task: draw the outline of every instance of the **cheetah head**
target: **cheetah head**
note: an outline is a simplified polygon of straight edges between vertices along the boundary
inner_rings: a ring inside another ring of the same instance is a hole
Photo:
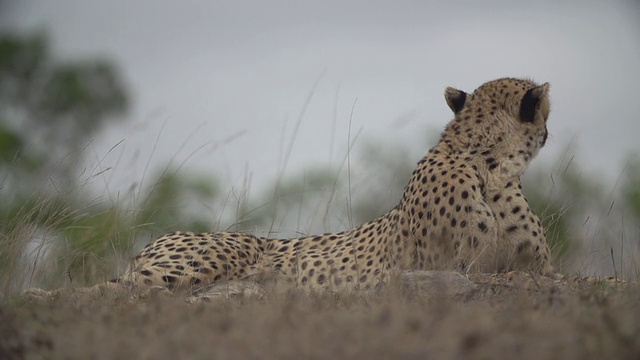
[[[546,125],[550,110],[548,94],[550,84],[539,85],[529,80],[510,78],[504,78],[485,83],[469,95],[463,91],[449,87],[445,92],[445,99],[456,117],[448,124],[441,140],[451,151],[469,153],[490,153],[498,161],[521,161],[522,170],[546,143],[548,132]]]

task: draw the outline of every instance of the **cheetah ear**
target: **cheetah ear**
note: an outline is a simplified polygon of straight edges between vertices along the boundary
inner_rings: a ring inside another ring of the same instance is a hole
[[[447,87],[445,91],[445,98],[448,105],[451,110],[456,114],[462,110],[466,101],[467,94],[463,91],[450,87]]]
[[[549,83],[544,83],[543,85],[530,89],[526,92],[521,101],[520,108],[520,117],[521,121],[526,122],[533,122],[535,118],[536,111],[540,110],[540,105],[543,98],[547,95],[549,88]]]

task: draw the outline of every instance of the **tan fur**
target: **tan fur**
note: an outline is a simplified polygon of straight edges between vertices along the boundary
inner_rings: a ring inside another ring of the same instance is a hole
[[[528,80],[500,79],[484,84],[470,95],[449,87],[444,95],[455,116],[445,129],[438,144],[419,162],[399,204],[386,215],[347,231],[292,239],[267,239],[241,233],[199,233],[179,232],[166,235],[147,245],[135,259],[129,272],[113,282],[143,288],[160,285],[173,289],[197,290],[208,285],[242,281],[264,282],[268,279],[278,279],[297,286],[314,289],[371,288],[385,282],[393,271],[411,269],[456,269],[462,271],[500,272],[521,270],[552,274],[551,257],[540,221],[530,208],[521,191],[520,178],[547,138],[546,120],[549,114],[548,83],[540,86]],[[533,115],[528,122],[520,118],[520,113]],[[522,98],[531,89],[528,102]]]

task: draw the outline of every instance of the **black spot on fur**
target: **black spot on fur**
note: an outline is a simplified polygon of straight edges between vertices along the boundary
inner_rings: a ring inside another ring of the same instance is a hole
[[[172,276],[170,276],[164,275],[166,276],[162,276],[162,280],[166,282],[167,283],[174,283],[176,281],[176,277]]]

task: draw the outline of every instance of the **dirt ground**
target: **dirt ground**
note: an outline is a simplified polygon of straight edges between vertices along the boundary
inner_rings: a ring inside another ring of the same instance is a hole
[[[411,281],[370,293],[307,294],[296,291],[269,292],[261,298],[240,296],[232,299],[214,299],[189,304],[182,295],[141,297],[123,293],[85,296],[71,291],[61,293],[51,299],[37,300],[16,296],[0,304],[0,359],[342,359],[640,359],[640,292],[636,285],[572,279],[556,280],[518,276],[476,276],[464,279],[452,288],[442,283],[435,285],[419,276],[411,277]]]

